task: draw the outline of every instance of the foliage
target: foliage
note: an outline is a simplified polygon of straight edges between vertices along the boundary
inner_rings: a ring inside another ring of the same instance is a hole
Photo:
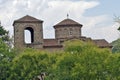
[[[91,42],[89,42],[91,41],[85,42],[78,40],[69,40],[71,41],[66,41],[64,44],[65,50],[66,52],[75,53],[81,53],[87,51],[88,48],[90,51],[91,47],[92,49],[98,47]]]
[[[7,45],[5,45],[7,44],[3,42],[1,38],[0,40],[0,72],[1,76],[0,74],[0,80],[6,80],[6,78],[9,74],[10,68],[10,64],[12,60],[15,56],[16,55],[14,50],[12,49]]]
[[[114,21],[119,24],[118,30],[120,31],[120,17],[119,16],[115,16]]]
[[[45,80],[119,80],[120,78],[120,68],[119,70],[120,62],[120,54],[113,54],[107,49],[102,49],[98,48],[93,44],[91,42],[87,42],[85,43],[81,41],[75,40],[73,40],[71,44],[71,41],[65,42],[65,51],[57,52],[51,52],[43,51],[32,49],[26,49],[24,50],[11,61],[7,67],[9,67],[6,74],[7,74],[7,77],[5,78],[1,78],[1,80],[32,80],[36,77],[42,73],[46,73]],[[2,74],[5,75],[5,73]]]
[[[113,47],[112,50],[113,53],[120,53],[120,39],[118,39],[116,40],[111,43]]]
[[[18,80],[28,80],[32,79],[36,77],[42,73],[45,72],[45,73],[49,73],[51,72],[52,64],[54,64],[56,60],[55,61],[56,56],[53,56],[57,54],[49,54],[45,52],[41,52],[38,50],[26,49],[28,50],[23,51],[23,53],[22,53],[17,57],[13,60],[11,68],[11,72],[12,72],[8,79],[13,80],[11,79]]]
[[[1,26],[0,27],[0,38],[4,41],[9,41],[9,38],[8,33],[10,33]]]
[[[0,25],[0,39],[3,39],[1,40],[7,44],[7,45],[11,47],[13,44],[13,40],[14,39],[10,38],[9,33],[10,32],[6,30],[3,28],[4,27]]]

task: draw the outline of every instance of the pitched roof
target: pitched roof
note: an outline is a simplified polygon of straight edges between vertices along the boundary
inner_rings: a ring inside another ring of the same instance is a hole
[[[82,28],[82,24],[79,23],[71,19],[67,18],[68,19],[65,19],[57,24],[55,25],[54,26],[54,27],[59,26],[81,26]]]
[[[14,21],[14,23],[19,22],[17,23],[22,22],[42,22],[44,21],[40,20],[28,15],[25,16],[19,19]]]
[[[97,46],[102,48],[106,47],[110,47],[111,49],[112,45],[111,45],[104,39],[96,39],[98,40],[93,40],[93,41]]]

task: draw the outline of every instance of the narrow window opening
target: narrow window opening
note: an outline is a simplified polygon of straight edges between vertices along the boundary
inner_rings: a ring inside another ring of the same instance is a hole
[[[73,35],[73,29],[70,28],[69,36],[70,34],[70,36]]]
[[[34,42],[34,32],[32,28],[28,27],[24,30],[24,41],[26,44],[30,44]]]

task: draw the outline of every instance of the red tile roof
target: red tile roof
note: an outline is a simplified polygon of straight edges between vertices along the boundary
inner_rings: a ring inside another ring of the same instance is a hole
[[[93,40],[93,41],[97,46],[102,48],[106,47],[110,47],[111,49],[112,45],[111,45],[104,39],[96,39],[98,40]]]
[[[63,46],[63,45],[59,43],[57,39],[44,39],[44,43],[43,47],[46,48],[46,47],[53,48],[58,48],[56,47],[62,48]],[[104,39],[99,39],[95,40],[92,40],[97,46],[101,48],[106,48],[104,47],[108,48],[112,48],[112,46]]]
[[[55,25],[54,27],[59,26],[81,26],[82,28],[82,24],[79,23],[71,19],[64,19],[64,20]]]

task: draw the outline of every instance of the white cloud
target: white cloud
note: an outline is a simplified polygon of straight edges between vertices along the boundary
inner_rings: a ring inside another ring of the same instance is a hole
[[[95,7],[101,4],[97,1],[99,0],[93,1],[88,1],[90,2],[83,0],[78,1],[68,0],[5,0],[1,0],[0,3],[0,20],[2,21],[2,25],[7,29],[10,30],[11,34],[13,33],[13,27],[12,25],[14,20],[15,20],[23,16],[27,15],[27,14],[35,17],[44,21],[44,37],[47,38],[53,38],[54,36],[54,32],[53,25],[57,24],[59,22],[67,17],[67,13],[69,13],[69,17],[74,20],[78,22],[83,23],[83,30],[82,28],[83,35],[94,38],[104,38],[108,40],[109,41],[111,41],[118,37],[117,34],[116,29],[113,24],[105,24],[105,22],[110,21],[107,19],[109,19],[107,15],[91,16],[84,16],[84,12],[85,13],[87,9],[90,9]],[[108,35],[109,34],[111,35]]]
[[[75,19],[79,21],[83,16],[84,13],[86,9],[92,8],[99,4],[98,2],[92,2],[94,1],[88,2],[82,1],[74,2],[70,1],[66,0],[68,1],[52,1],[48,2],[48,8],[47,8],[41,12],[41,15],[45,22],[45,24],[44,29],[49,29],[49,30],[53,29],[52,26],[56,24],[62,20],[66,18],[67,18],[67,13],[69,13],[70,17],[70,18]],[[50,35],[45,35],[45,37],[49,37],[47,36],[51,37],[51,33]],[[48,30],[45,30],[45,32],[45,33],[49,33],[47,32],[46,31]],[[52,35],[54,35],[53,33]]]
[[[102,16],[97,16],[89,17],[85,18],[87,17],[84,17],[85,23],[83,20],[84,25],[82,29],[83,35],[89,37],[93,38],[94,39],[105,39],[110,42],[112,42],[114,40],[118,39],[119,36],[120,38],[119,34],[120,35],[118,30],[117,30],[119,26],[119,25],[113,22],[112,23],[110,19],[112,19],[108,17],[110,16],[104,15],[100,15]]]

